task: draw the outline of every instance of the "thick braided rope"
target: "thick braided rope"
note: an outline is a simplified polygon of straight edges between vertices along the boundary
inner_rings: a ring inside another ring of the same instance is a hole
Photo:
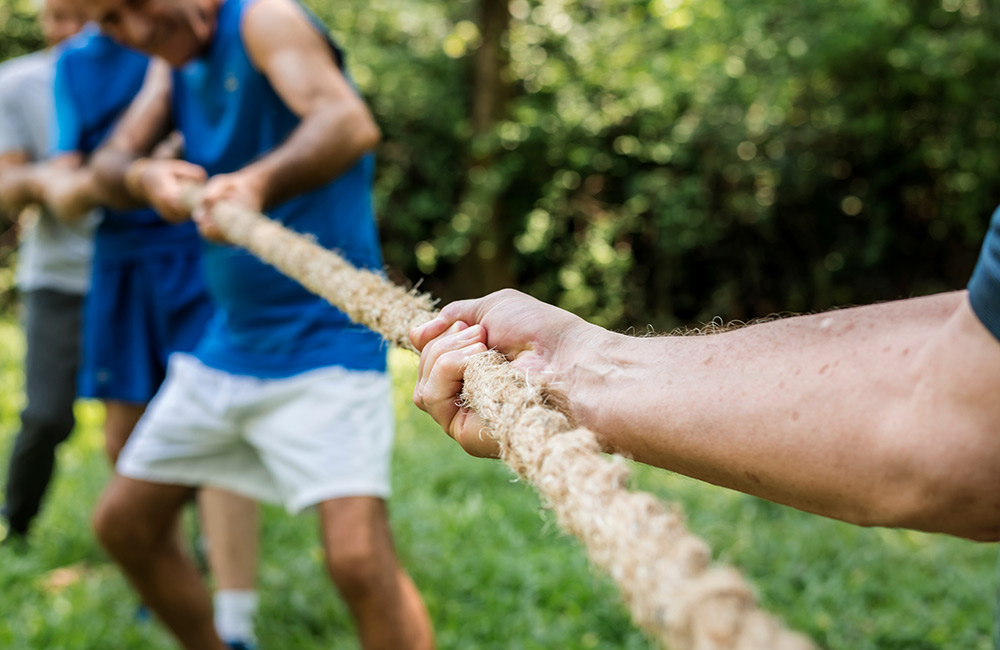
[[[682,514],[645,493],[627,491],[628,469],[622,457],[602,455],[593,432],[572,426],[563,413],[546,405],[546,390],[532,383],[494,351],[473,358],[465,374],[465,400],[482,418],[500,445],[503,460],[537,489],[556,514],[560,525],[583,542],[593,563],[607,572],[619,587],[635,621],[663,645],[674,650],[816,650],[808,639],[784,628],[779,621],[758,609],[752,589],[734,569],[711,566],[710,549],[704,541],[687,531]],[[260,215],[224,202],[213,210],[213,220],[231,242],[244,248],[345,312],[352,320],[369,327],[396,345],[413,350],[408,338],[408,330],[435,317],[430,297],[397,287],[378,274],[354,268],[340,256]]]

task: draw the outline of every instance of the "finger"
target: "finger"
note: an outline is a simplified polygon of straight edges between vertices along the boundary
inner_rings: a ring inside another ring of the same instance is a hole
[[[509,357],[516,357],[529,340],[523,336],[524,324],[521,316],[532,310],[533,303],[542,304],[533,298],[513,289],[503,289],[478,299],[457,301],[446,306],[442,309],[439,317],[446,322],[461,320],[471,324],[480,323],[484,325],[487,331],[487,345],[498,350]],[[514,331],[522,331],[522,336],[508,336]],[[418,334],[424,343],[423,333]]]
[[[162,208],[167,214],[165,215],[168,220],[176,222],[185,220],[191,216],[191,211],[185,202],[183,196],[177,186],[178,191],[173,191],[163,197],[162,204]]]
[[[439,336],[455,324],[456,321],[447,319],[439,315],[432,320],[420,326],[412,328],[409,333],[409,337],[415,348],[419,351],[423,351],[424,347],[431,341]]]
[[[183,179],[189,181],[202,185],[206,183],[208,176],[205,169],[197,165],[188,164],[178,169],[178,176]]]
[[[217,182],[215,178],[211,180],[205,186],[199,197],[199,201],[193,213],[197,212],[199,216],[199,220],[209,220],[218,203],[225,198],[225,185]]]
[[[484,458],[498,458],[500,454],[500,445],[490,432],[484,421],[473,410],[463,406],[459,410],[453,420],[454,438],[466,452],[473,456]]]
[[[469,424],[468,417],[457,418],[462,410],[459,403],[463,382],[464,372],[470,357],[486,351],[486,345],[477,341],[462,347],[454,348],[440,355],[415,399],[419,407],[426,411],[448,434],[457,440],[465,431],[464,427]]]
[[[211,213],[199,207],[194,214],[193,212],[192,217],[196,224],[200,235],[207,240],[220,243],[226,241],[222,232],[212,218]]]
[[[418,370],[418,376],[414,392],[415,402],[421,394],[425,383],[430,380],[436,364],[441,355],[463,348],[475,342],[483,342],[474,332],[471,336],[467,334],[469,327],[464,323],[459,322],[454,324],[446,333],[436,339],[426,347],[421,355]]]
[[[171,172],[170,174],[165,174],[155,186],[155,192],[151,197],[151,201],[154,207],[165,220],[173,222],[183,221],[190,216],[190,209],[184,204],[182,186],[175,175]]]
[[[200,229],[205,222],[209,220],[208,215],[203,203],[201,203],[191,212],[192,219]]]
[[[208,176],[206,170],[199,166],[179,161],[169,161],[176,165],[173,169],[173,179],[178,187],[178,193],[184,203],[190,207],[193,204],[201,202],[208,186]]]
[[[468,323],[481,323],[489,311],[506,302],[527,297],[526,295],[511,289],[504,289],[491,293],[484,297],[477,299],[457,301],[446,305],[441,312],[441,317],[452,322],[456,320],[462,320]]]
[[[434,341],[434,344],[426,347],[420,357],[418,367],[418,386],[424,380],[426,371],[430,369],[439,355],[443,352],[468,344],[472,339],[465,337],[456,340],[455,335],[468,329],[469,326],[463,322],[454,323]]]
[[[205,185],[202,195],[203,201],[212,204],[224,199],[230,191],[230,186],[222,178],[217,176],[208,181]]]

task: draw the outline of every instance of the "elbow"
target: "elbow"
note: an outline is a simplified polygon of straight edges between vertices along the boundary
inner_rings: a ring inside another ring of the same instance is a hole
[[[113,192],[106,192],[107,188],[123,187],[125,173],[127,169],[127,165],[122,156],[110,149],[102,148],[95,152],[88,163],[97,190],[103,194],[113,194]]]
[[[375,149],[381,141],[382,135],[381,131],[368,111],[365,109],[365,117],[362,121],[357,135],[358,143],[358,148],[362,155]]]
[[[351,134],[350,143],[357,158],[375,149],[381,140],[382,134],[367,106],[360,100],[349,108],[349,114],[346,121],[350,126],[349,133]]]
[[[117,209],[133,209],[141,205],[140,198],[132,195],[125,182],[126,176],[130,167],[136,160],[136,156],[124,152],[110,147],[105,147],[98,150],[90,159],[88,163],[92,185],[91,189],[95,203]]]

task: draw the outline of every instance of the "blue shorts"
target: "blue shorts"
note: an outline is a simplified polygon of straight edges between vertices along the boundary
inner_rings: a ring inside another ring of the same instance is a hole
[[[81,397],[139,403],[147,403],[157,391],[165,376],[168,357],[175,351],[190,352],[196,345],[213,310],[208,297],[201,264],[200,246],[177,246],[144,251],[141,255],[95,257],[92,284],[84,309],[83,348],[78,390]]]

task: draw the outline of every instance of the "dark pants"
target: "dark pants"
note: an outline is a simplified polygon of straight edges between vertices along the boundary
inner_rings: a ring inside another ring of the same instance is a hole
[[[73,406],[76,394],[76,375],[79,363],[81,331],[82,296],[42,289],[27,292],[24,297],[25,317],[24,324],[27,347],[25,366],[26,407],[22,413],[22,427],[16,439],[11,455],[3,514],[13,532],[26,533],[33,519],[37,514],[54,469],[56,447],[69,436],[75,425]]]

